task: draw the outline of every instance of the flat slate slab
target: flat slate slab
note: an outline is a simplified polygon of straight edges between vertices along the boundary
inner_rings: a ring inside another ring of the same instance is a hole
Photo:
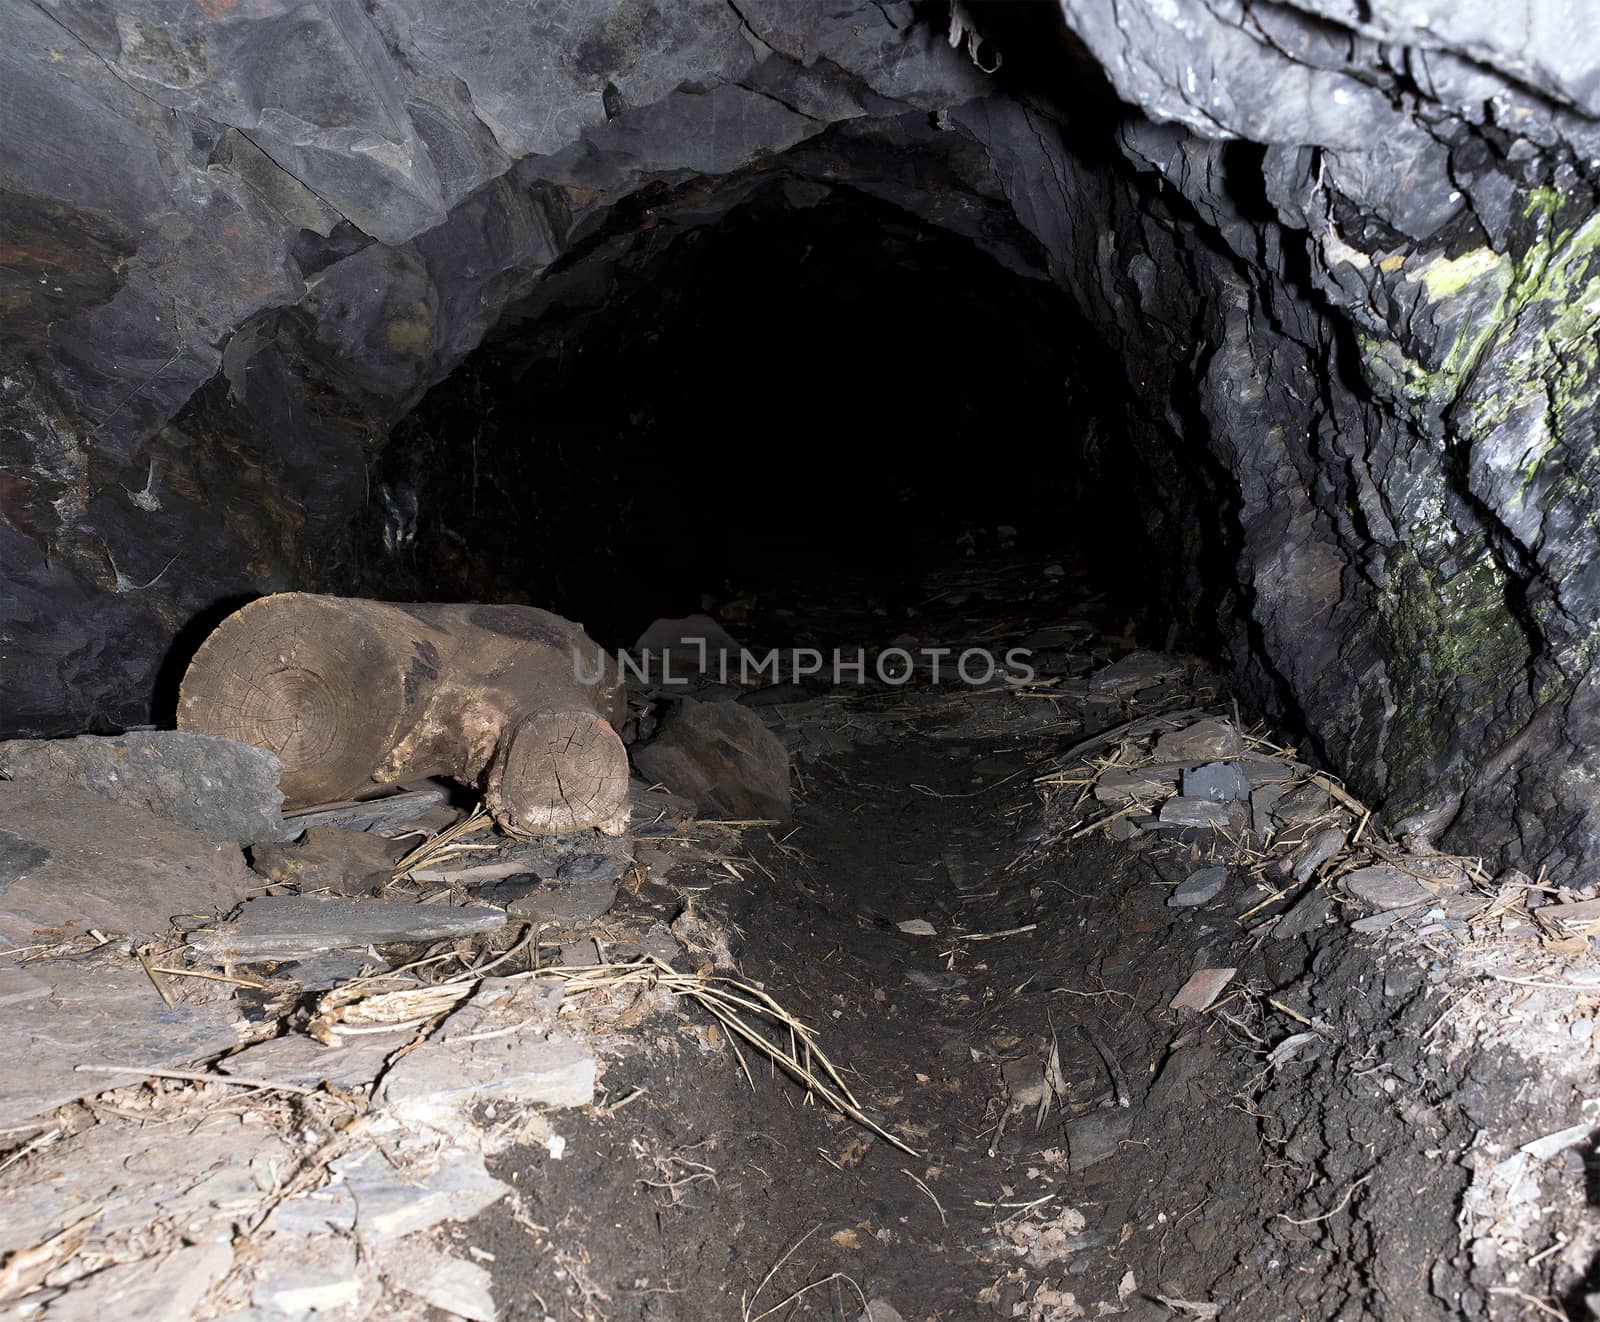
[[[1395,868],[1383,865],[1374,865],[1351,872],[1341,880],[1351,895],[1380,911],[1398,910],[1434,901],[1435,893],[1413,877]]]
[[[1156,742],[1154,752],[1157,760],[1193,766],[1228,758],[1241,752],[1241,742],[1231,722],[1216,718],[1205,718],[1182,729],[1161,735]]]
[[[0,742],[0,775],[47,786],[82,789],[106,799],[141,807],[211,839],[243,845],[287,839],[290,833],[281,816],[280,761],[271,751],[221,736],[185,731],[143,731],[114,736],[85,736],[56,740],[12,740]]]
[[[348,1089],[372,1083],[382,1073],[388,1057],[415,1039],[415,1030],[403,1029],[395,1032],[360,1035],[336,1046],[327,1046],[306,1036],[290,1035],[255,1044],[217,1063],[222,1072],[311,1087],[330,1081]]]
[[[224,996],[211,1003],[166,1005],[140,964],[125,956],[99,953],[80,959],[34,962],[26,974],[47,989],[44,995],[29,987],[27,1004],[12,1004],[0,1019],[0,1128],[19,1124],[63,1104],[145,1078],[137,1067],[185,1067],[236,1046],[235,1012]],[[75,1069],[79,1065],[136,1066],[127,1074],[83,1073]]]
[[[285,820],[290,831],[295,834],[318,827],[332,827],[385,834],[409,825],[446,802],[447,794],[443,787],[426,786],[363,800],[346,800],[316,805],[287,814]]]
[[[583,926],[596,920],[610,909],[616,900],[617,886],[614,881],[602,879],[564,883],[542,884],[514,899],[506,906],[512,915],[532,922],[552,924],[561,929],[570,929]]]
[[[498,929],[507,921],[504,910],[476,906],[452,907],[396,901],[318,896],[291,896],[254,898],[241,906],[238,916],[193,937],[194,951],[218,960],[290,959],[332,950],[474,935]]]
[[[1228,869],[1224,866],[1211,866],[1194,871],[1181,883],[1174,890],[1167,900],[1168,907],[1197,907],[1208,903],[1218,895],[1227,883]]]
[[[0,948],[35,944],[41,931],[74,936],[94,929],[110,935],[157,935],[165,933],[176,916],[225,912],[239,903],[253,879],[236,844],[214,842],[136,805],[107,800],[81,788],[18,780],[0,782],[0,818],[6,825],[0,836]]]
[[[330,1167],[352,1194],[356,1205],[356,1231],[364,1241],[381,1242],[425,1230],[446,1221],[466,1221],[511,1192],[511,1188],[490,1175],[479,1152],[453,1152],[432,1174],[421,1178],[394,1168],[378,1148],[366,1148],[334,1161]]]
[[[1193,797],[1176,796],[1165,801],[1159,813],[1159,824],[1188,827],[1213,827],[1227,824],[1229,820],[1229,810],[1227,805],[1213,800]]]

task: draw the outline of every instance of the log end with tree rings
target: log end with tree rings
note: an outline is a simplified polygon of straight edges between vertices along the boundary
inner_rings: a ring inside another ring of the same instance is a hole
[[[289,806],[346,798],[372,788],[372,769],[393,744],[407,705],[402,676],[383,637],[327,597],[289,592],[260,599],[235,612],[199,649],[182,682],[178,714],[179,727],[224,736],[271,750],[282,761],[281,787]]]
[[[531,714],[507,731],[489,769],[485,786],[485,805],[504,830],[535,837],[596,829],[609,836],[623,833],[629,818],[629,769],[626,749],[609,722],[592,711],[572,710]]]

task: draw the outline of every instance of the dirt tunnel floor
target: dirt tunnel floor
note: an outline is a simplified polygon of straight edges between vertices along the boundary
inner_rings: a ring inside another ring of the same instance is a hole
[[[519,1225],[504,1207],[485,1216],[500,1302],[510,1316],[560,1316],[562,1306],[614,1318],[810,1317],[891,1319],[1142,1317],[1298,1318],[1532,1316],[1553,1305],[1525,1285],[1474,1296],[1461,1219],[1472,1175],[1467,1155],[1486,1113],[1552,1129],[1577,1097],[1508,1058],[1493,1065],[1444,1051],[1440,964],[1424,940],[1387,948],[1350,931],[1348,913],[1313,881],[1299,920],[1273,940],[1271,926],[1298,896],[1287,878],[1259,885],[1274,855],[1233,848],[1225,831],[1146,831],[1113,841],[1089,771],[1060,772],[1059,754],[1084,733],[1084,707],[1040,696],[1032,704],[954,689],[843,694],[831,719],[854,746],[800,763],[803,792],[792,832],[746,831],[736,880],[717,866],[679,883],[696,910],[727,930],[737,967],[819,1031],[867,1110],[914,1156],[820,1106],[757,1060],[753,1093],[725,1048],[670,1039],[611,1064],[603,1083],[624,1110],[562,1118],[563,1159],[519,1149],[497,1169],[525,1195]],[[1215,680],[1191,662],[1090,724],[1219,702]],[[1170,1007],[1188,978],[1208,968],[1236,971],[1203,1014]],[[1174,906],[1179,883],[1215,864],[1230,866],[1219,893],[1194,907]],[[942,584],[972,637],[987,630],[960,602],[977,571]],[[1066,631],[1086,669],[1098,643],[1080,617]],[[638,900],[670,911],[677,897],[646,884]],[[1567,1153],[1567,1197],[1583,1160]],[[1587,1218],[1581,1194],[1566,1212]]]
[[[381,951],[395,972],[355,978],[365,955],[308,998],[310,965],[181,966],[201,942],[150,950],[177,997],[239,1015],[254,1045],[106,1092],[9,1132],[0,1168],[0,1317],[513,1319],[842,1319],[1399,1319],[1587,1317],[1597,1246],[1593,1144],[1599,996],[1585,904],[1535,880],[1388,839],[1344,790],[1247,720],[1201,662],[1138,650],[1060,568],[1017,561],[957,568],[923,585],[913,637],[887,637],[908,618],[847,583],[736,628],[807,644],[1028,645],[1039,671],[1031,685],[787,686],[743,696],[792,752],[797,806],[792,827],[637,814],[597,905],[553,924]],[[711,977],[741,976],[810,1028],[861,1110],[850,1119],[717,1027],[698,996]],[[581,888],[499,881],[513,844],[482,829],[384,889],[446,920],[459,904],[518,906]],[[29,957],[40,978],[119,979],[136,1028],[153,1009],[129,950],[82,941]],[[449,1063],[504,1049],[524,1073],[458,1088]]]

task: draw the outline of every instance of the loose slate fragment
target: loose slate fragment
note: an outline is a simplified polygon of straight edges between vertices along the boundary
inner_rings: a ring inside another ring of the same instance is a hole
[[[349,899],[321,896],[259,897],[242,905],[238,917],[197,935],[192,942],[195,952],[218,959],[245,960],[301,957],[329,950],[477,935],[505,925],[505,911],[482,907],[452,907],[370,899]]]
[[[144,969],[131,958],[104,953],[90,957],[30,963],[28,976],[45,985],[49,996],[41,996],[35,987],[21,987],[26,1003],[13,1003],[0,1018],[0,1060],[8,1065],[0,1074],[0,1127],[18,1124],[61,1104],[144,1079],[139,1068],[183,1067],[236,1046],[235,1012],[225,999],[199,1004],[165,1005]],[[80,1063],[134,1066],[127,1074],[87,1073],[75,1069]]]
[[[1203,969],[1193,974],[1169,1003],[1170,1008],[1177,1010],[1203,1011],[1213,1003],[1238,971],[1235,967]]]
[[[395,1169],[379,1149],[370,1146],[332,1163],[330,1169],[344,1180],[355,1200],[357,1233],[366,1241],[379,1242],[405,1236],[449,1220],[466,1221],[511,1192],[510,1187],[490,1176],[478,1151],[459,1151],[446,1154],[446,1158],[432,1174],[420,1179]]]
[[[1223,803],[1249,798],[1251,787],[1249,780],[1237,763],[1212,762],[1184,772],[1182,778],[1182,794],[1187,797],[1205,799]]]
[[[1415,878],[1395,868],[1384,865],[1375,865],[1354,871],[1343,878],[1344,887],[1354,897],[1381,911],[1395,910],[1433,901],[1435,893]]]
[[[1213,866],[1200,869],[1190,874],[1188,878],[1177,886],[1167,901],[1168,907],[1196,907],[1206,904],[1217,896],[1226,884],[1229,872],[1225,866]]]
[[[429,786],[363,800],[345,800],[313,806],[287,815],[285,821],[290,830],[299,832],[318,827],[331,827],[388,834],[417,822],[446,802],[446,789]]]
[[[1159,736],[1153,752],[1159,761],[1194,766],[1231,757],[1241,752],[1242,745],[1237,732],[1230,722],[1215,718],[1206,718],[1183,729]]]
[[[564,883],[542,884],[511,900],[507,906],[508,912],[515,917],[538,923],[548,924],[563,930],[584,926],[605,914],[616,901],[617,885],[609,880]]]
[[[1159,814],[1159,821],[1161,825],[1203,828],[1225,825],[1229,822],[1229,805],[1208,799],[1176,796],[1164,802]]]

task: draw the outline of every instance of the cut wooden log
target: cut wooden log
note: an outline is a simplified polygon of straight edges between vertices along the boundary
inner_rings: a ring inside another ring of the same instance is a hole
[[[182,728],[220,734],[272,750],[284,764],[281,786],[290,807],[353,797],[372,787],[442,774],[483,788],[488,809],[503,828],[526,836],[594,829],[621,834],[630,815],[627,754],[614,728],[626,701],[614,665],[578,625],[546,611],[520,606],[400,604],[287,592],[259,599],[227,618],[198,651],[181,685],[178,723]]]

